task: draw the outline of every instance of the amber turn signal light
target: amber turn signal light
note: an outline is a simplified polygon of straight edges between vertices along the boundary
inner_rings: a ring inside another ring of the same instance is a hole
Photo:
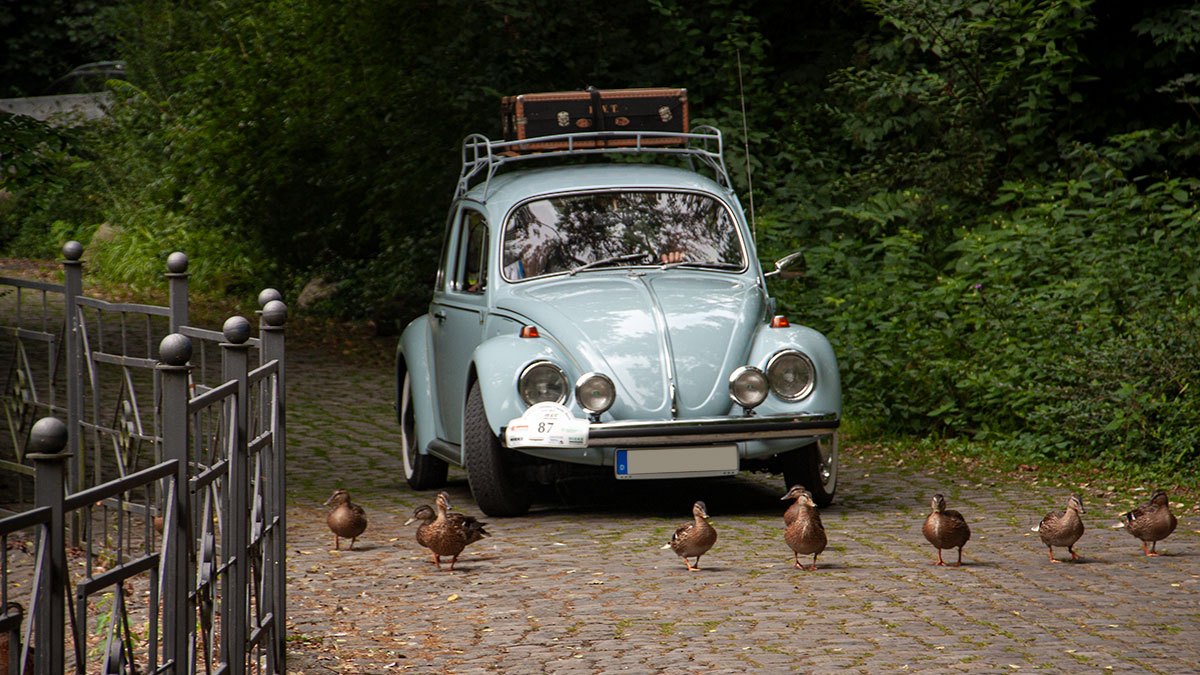
[[[530,325],[527,325],[522,328],[520,333],[520,337],[525,338],[536,338],[540,337],[538,329],[534,326]]]

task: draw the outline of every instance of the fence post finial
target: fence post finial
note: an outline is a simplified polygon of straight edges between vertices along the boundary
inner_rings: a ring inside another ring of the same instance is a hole
[[[179,331],[180,327],[189,325],[188,284],[188,279],[190,275],[188,271],[189,261],[187,255],[182,252],[177,251],[170,254],[167,259],[167,267],[168,273],[164,276],[168,279],[169,293],[169,330],[173,333]]]

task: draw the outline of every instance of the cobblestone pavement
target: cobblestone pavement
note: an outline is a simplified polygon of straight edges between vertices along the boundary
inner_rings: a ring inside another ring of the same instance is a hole
[[[612,673],[871,672],[1200,672],[1200,515],[1184,510],[1178,531],[1161,545],[1162,557],[1146,558],[1137,540],[1107,526],[1147,493],[1118,494],[1099,481],[1046,486],[1034,477],[949,468],[914,470],[869,448],[844,448],[838,499],[822,515],[831,542],[814,573],[795,569],[782,535],[782,479],[759,474],[708,482],[652,483],[577,482],[561,487],[525,518],[487,519],[493,536],[467,549],[454,571],[438,571],[403,523],[416,506],[433,500],[406,487],[398,457],[390,366],[349,367],[331,349],[293,352],[289,357],[289,613],[292,672]],[[939,568],[919,529],[935,491],[966,516],[973,530],[961,568]],[[1070,492],[1083,494],[1087,531],[1077,547],[1084,561],[1052,565],[1031,527],[1051,509],[1062,509]],[[671,551],[660,549],[696,499],[704,499],[720,539],[694,574]],[[321,504],[336,487],[346,487],[369,514],[370,526],[352,551],[334,551]],[[462,473],[453,470],[447,491],[456,510],[479,516]]]

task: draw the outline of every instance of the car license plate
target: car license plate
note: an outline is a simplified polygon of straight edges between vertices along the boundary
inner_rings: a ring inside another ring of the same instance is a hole
[[[723,445],[645,449],[617,449],[614,468],[617,479],[679,478],[713,476],[735,476],[740,468],[736,445]]]
[[[523,415],[510,421],[505,432],[505,443],[508,448],[527,447],[549,447],[582,448],[587,446],[589,424],[587,420],[575,418],[568,409],[558,403],[545,402],[534,405],[527,409]]]

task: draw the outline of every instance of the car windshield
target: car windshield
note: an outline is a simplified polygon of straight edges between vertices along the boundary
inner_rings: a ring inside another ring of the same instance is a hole
[[[576,273],[584,270],[637,265],[698,266],[739,271],[745,267],[745,260],[735,221],[726,207],[713,197],[699,193],[658,191],[622,191],[558,196],[526,202],[513,212],[505,228],[503,242],[503,272],[508,280],[517,280],[557,273]]]

